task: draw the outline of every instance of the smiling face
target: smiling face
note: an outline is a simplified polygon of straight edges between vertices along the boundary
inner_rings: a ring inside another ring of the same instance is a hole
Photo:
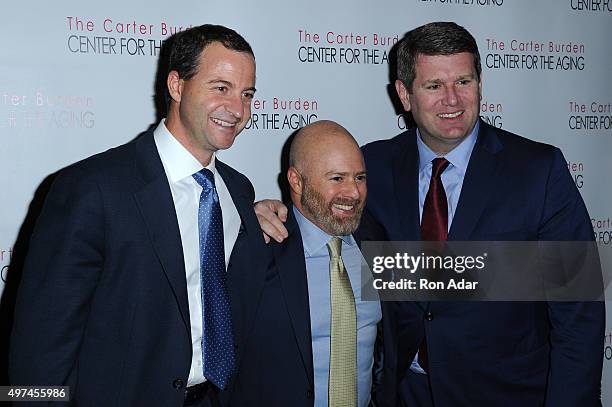
[[[244,128],[250,118],[251,110],[251,103],[255,90],[255,62],[253,56],[245,52],[230,50],[217,41],[204,48],[199,58],[197,73],[189,79],[180,78],[176,70],[169,73],[167,82],[171,101],[166,126],[173,136],[204,165],[209,164],[212,154],[216,151],[229,148],[233,143],[236,137]]]
[[[458,145],[471,133],[479,116],[479,105],[481,94],[481,83],[478,78],[474,63],[473,54],[465,52],[448,55],[418,55],[415,68],[416,74],[411,90],[407,89],[403,82],[396,80],[396,89],[406,111],[411,111],[424,142],[436,153],[444,154],[450,151]]]
[[[338,126],[322,124],[309,129],[303,141],[298,162],[288,170],[288,177],[293,203],[302,214],[314,224],[330,235],[335,236],[351,235],[359,225],[367,193],[365,164],[360,149],[350,134]]]

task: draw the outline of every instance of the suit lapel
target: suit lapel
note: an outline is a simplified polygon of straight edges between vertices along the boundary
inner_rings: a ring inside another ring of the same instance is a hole
[[[312,386],[313,376],[313,363],[309,299],[305,259],[301,235],[291,207],[286,224],[289,234],[288,238],[281,244],[274,244],[273,248],[276,264],[279,269],[279,275],[285,301],[305,369]]]
[[[476,226],[487,203],[487,198],[491,194],[482,192],[495,190],[495,181],[499,163],[496,157],[502,146],[497,136],[492,128],[481,122],[479,136],[471,155],[465,176],[460,196],[449,233],[448,240],[465,241],[470,240],[472,232]]]
[[[401,240],[410,241],[420,241],[420,235],[419,188],[419,157],[416,139],[417,135],[415,129],[410,129],[405,136],[401,154],[395,157],[393,164],[393,174],[396,202],[398,206],[397,210],[399,214],[401,231],[400,232]],[[415,302],[419,307],[425,311],[428,306],[428,302]]]
[[[245,187],[244,181],[238,179],[228,166],[217,159],[215,165],[217,170],[224,181],[241,219],[240,231],[230,258],[230,264],[240,261],[241,267],[232,267],[228,269],[227,284],[232,310],[232,319],[234,327],[234,331],[240,351],[242,351],[245,340],[254,319],[260,293],[263,288],[266,266],[257,254],[257,250],[265,250],[262,233],[253,211],[253,201]]]
[[[416,241],[420,239],[419,198],[419,176],[418,172],[419,164],[418,150],[416,144],[416,134],[414,130],[410,130],[404,137],[404,144],[401,149],[401,153],[394,157],[392,165],[392,175],[394,182],[395,201],[397,205],[397,213],[399,214],[401,239],[396,240]]]
[[[154,142],[152,131],[136,140],[136,172],[142,177],[144,184],[134,195],[150,237],[155,252],[162,266],[163,271],[175,295],[181,315],[190,337],[190,324],[184,261],[180,233],[172,196],[166,175]]]

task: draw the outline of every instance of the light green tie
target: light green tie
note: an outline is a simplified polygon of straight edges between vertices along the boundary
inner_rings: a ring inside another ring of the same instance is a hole
[[[341,257],[341,239],[334,237],[327,244],[330,257],[331,313],[331,336],[330,361],[328,394],[329,398],[328,407],[357,407],[357,371],[356,350],[357,346],[356,315],[355,301],[349,278]]]

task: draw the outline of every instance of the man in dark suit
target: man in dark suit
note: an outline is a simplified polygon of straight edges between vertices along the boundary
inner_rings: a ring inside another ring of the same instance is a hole
[[[381,311],[379,301],[364,301],[361,296],[361,268],[365,263],[352,234],[358,226],[367,193],[365,167],[359,145],[343,127],[331,121],[319,121],[304,127],[296,136],[291,146],[290,167],[287,174],[293,206],[289,208],[287,223],[288,237],[281,243],[273,243],[270,248],[272,253],[265,285],[238,375],[231,404],[237,406],[296,407],[303,406],[366,407],[370,401],[374,345]],[[334,259],[341,259],[342,269],[333,269]]]
[[[216,152],[230,147],[249,119],[251,102],[255,89],[255,62],[252,48],[238,33],[223,26],[204,25],[176,34],[172,45],[167,80],[169,114],[156,128],[133,141],[70,166],[61,172],[48,196],[34,232],[18,297],[10,357],[10,376],[13,385],[69,385],[72,404],[94,406],[146,406],[217,405],[227,399],[227,389],[244,350],[245,338],[265,276],[264,244],[252,206],[254,191],[248,179],[214,157]]]
[[[567,169],[563,156],[557,148],[532,141],[490,126],[479,120],[479,104],[481,93],[481,66],[476,40],[465,29],[453,23],[431,23],[409,32],[398,47],[398,79],[394,85],[405,109],[411,112],[417,127],[389,140],[378,141],[362,147],[370,181],[366,208],[358,235],[362,239],[406,241],[429,240],[488,241],[583,241],[593,239],[588,213]],[[600,395],[605,305],[601,302],[488,302],[397,302],[384,305],[383,335],[385,352],[383,383],[376,393],[381,405],[396,406],[601,406]],[[275,219],[266,221],[265,205],[260,205],[260,220],[272,236],[282,236]]]

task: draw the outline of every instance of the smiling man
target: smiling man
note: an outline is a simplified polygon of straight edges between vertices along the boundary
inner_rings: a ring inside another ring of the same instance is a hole
[[[352,234],[359,224],[367,193],[365,167],[359,146],[347,130],[332,121],[319,121],[302,128],[291,143],[290,166],[287,173],[292,203],[287,221],[288,238],[280,244],[273,243],[270,249],[273,254],[264,290],[238,377],[232,405],[242,406],[291,407],[364,407],[369,405],[372,380],[373,354],[378,322],[381,317],[380,302],[361,300],[361,268],[365,263]]]
[[[321,121],[303,129],[293,141],[290,154],[290,165],[287,176],[291,190],[292,201],[297,212],[331,236],[346,236],[351,234],[357,229],[365,203],[367,191],[366,184],[366,169],[357,144],[344,128],[332,122]]]
[[[396,90],[405,110],[413,115],[416,127],[390,139],[373,142],[362,147],[368,174],[368,196],[361,224],[356,234],[361,240],[418,241],[588,241],[594,239],[589,215],[558,148],[533,141],[488,125],[478,118],[482,83],[480,57],[476,41],[466,29],[452,22],[434,22],[419,27],[407,33],[398,46]],[[382,385],[375,391],[380,405],[427,407],[518,406],[549,407],[601,406],[600,397],[605,317],[603,302],[457,302],[400,302],[383,304],[384,371]],[[264,230],[278,241],[286,235],[275,209],[283,219],[284,209],[268,201],[257,204],[258,215]]]
[[[166,84],[169,104],[168,117],[154,129],[131,142],[68,167],[60,173],[49,194],[33,235],[17,302],[10,357],[10,376],[13,385],[69,385],[72,404],[94,406],[180,406],[184,405],[215,406],[224,404],[243,350],[245,337],[265,274],[263,239],[252,207],[254,192],[248,179],[216,158],[216,151],[230,148],[250,117],[251,102],[255,89],[255,61],[252,49],[243,37],[229,28],[205,24],[179,33],[173,38]]]
[[[391,139],[372,143],[363,147],[370,182],[365,220],[360,229],[360,237],[401,241],[431,240],[482,241],[570,241],[593,240],[588,213],[567,169],[563,155],[557,148],[532,141],[488,125],[478,118],[482,84],[480,56],[475,39],[467,30],[452,22],[437,22],[424,25],[408,32],[398,47],[396,89],[405,110],[412,114],[417,127]],[[604,327],[604,305],[600,302],[541,302],[402,302],[385,304],[385,362],[383,386],[378,392],[384,405],[428,406],[600,406],[600,386],[602,363],[601,339]]]
[[[478,119],[481,90],[480,73],[474,62],[474,55],[468,52],[461,52],[456,54],[444,55],[435,55],[417,54],[414,76],[404,80],[398,79],[395,84],[397,92],[405,110],[411,112],[415,122],[419,123],[418,129],[421,140],[432,150],[440,155],[448,153],[460,144],[473,131]],[[412,76],[411,72],[405,73]]]

